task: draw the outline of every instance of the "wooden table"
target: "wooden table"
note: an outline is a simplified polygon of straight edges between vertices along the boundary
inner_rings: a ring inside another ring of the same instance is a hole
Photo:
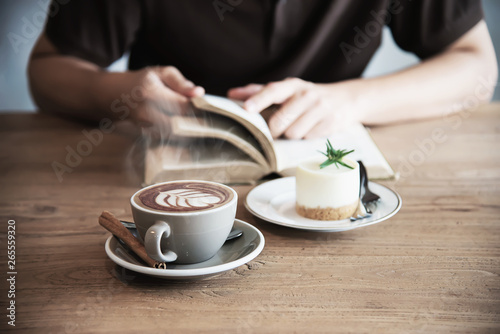
[[[128,197],[139,188],[139,181],[126,163],[130,149],[137,138],[123,133],[120,129],[104,135],[102,143],[91,147],[89,154],[58,180],[52,166],[53,161],[65,162],[68,146],[74,148],[85,138],[83,125],[40,114],[0,114],[1,263],[0,332],[9,327],[6,308],[15,300],[15,333],[306,333],[319,332],[358,333],[397,333],[410,332],[433,333],[494,333],[500,330],[500,105],[492,104],[479,110],[436,120],[373,129],[373,137],[390,162],[401,174],[400,180],[383,183],[402,195],[403,206],[400,212],[388,221],[342,233],[320,233],[289,229],[254,218],[242,205],[250,186],[235,187],[241,196],[237,216],[262,230],[266,240],[265,249],[253,262],[207,280],[184,282],[155,279],[123,270],[105,255],[104,242],[110,234],[98,225],[97,216],[104,210],[110,210],[121,218],[131,219]],[[15,269],[7,268],[7,239],[9,220],[15,220]],[[15,270],[15,298],[8,297],[8,272]]]

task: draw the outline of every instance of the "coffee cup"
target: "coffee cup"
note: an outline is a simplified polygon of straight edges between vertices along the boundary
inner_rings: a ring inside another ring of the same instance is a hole
[[[204,261],[214,256],[224,243],[232,228],[236,214],[237,202],[237,194],[232,188],[216,182],[192,180],[181,180],[161,183],[149,186],[138,191],[131,197],[132,214],[140,236],[143,240],[148,255],[157,261],[190,264]]]

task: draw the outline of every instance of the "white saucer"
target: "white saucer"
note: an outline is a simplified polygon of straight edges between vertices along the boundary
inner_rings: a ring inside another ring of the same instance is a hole
[[[264,237],[258,229],[247,223],[235,218],[234,227],[243,231],[243,235],[237,239],[231,240],[226,242],[214,257],[204,262],[193,264],[168,264],[166,269],[156,269],[147,266],[133,258],[117,240],[111,235],[107,240],[105,246],[105,250],[110,259],[117,264],[127,269],[140,273],[161,278],[170,279],[199,279],[214,275],[229,270],[236,268],[252,260],[260,254],[264,247],[265,241]]]
[[[253,214],[262,219],[272,223],[293,228],[308,230],[327,232],[338,232],[345,231],[381,222],[388,219],[397,213],[401,207],[402,202],[401,197],[397,193],[382,185],[373,182],[369,182],[369,187],[374,193],[378,194],[381,198],[377,204],[377,209],[371,217],[366,218],[351,222],[349,219],[341,220],[324,221],[309,219],[301,216],[296,213],[295,206],[295,177],[287,177],[270,181],[262,184],[251,190],[247,196],[245,203],[246,208]]]

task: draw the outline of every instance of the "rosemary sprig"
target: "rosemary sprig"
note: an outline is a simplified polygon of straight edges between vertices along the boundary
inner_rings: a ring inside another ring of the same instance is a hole
[[[342,161],[342,158],[347,155],[355,151],[353,150],[346,152],[346,150],[335,150],[329,140],[327,139],[326,149],[326,153],[324,152],[318,151],[327,157],[327,160],[320,164],[320,169],[324,168],[333,164],[335,164],[337,168],[339,168],[338,164],[348,168],[353,169],[354,168],[349,165],[348,165]]]

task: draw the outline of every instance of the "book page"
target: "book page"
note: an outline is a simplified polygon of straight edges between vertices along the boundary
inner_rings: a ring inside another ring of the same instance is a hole
[[[171,180],[186,179],[208,180],[225,183],[246,183],[257,180],[269,172],[231,144],[220,140],[213,139],[205,140],[191,140],[183,143],[169,144],[160,144],[147,149],[145,159],[144,181],[147,185]]]
[[[255,138],[250,132],[239,123],[230,118],[207,112],[196,117],[171,116],[172,134],[176,136],[183,137],[216,138],[229,142],[247,154],[258,163],[262,165],[265,169],[269,169],[269,165],[259,144]]]
[[[273,144],[273,138],[265,120],[260,114],[250,113],[243,109],[240,101],[232,100],[222,97],[211,95],[205,95],[202,97],[197,97],[190,99],[195,107],[202,110],[206,110],[233,119],[241,124],[256,138],[262,148],[269,165],[272,170],[276,169],[277,165],[276,157]]]
[[[213,95],[206,94],[204,97],[205,101],[211,105],[223,110],[227,111],[236,116],[240,118],[244,119],[258,127],[271,142],[273,139],[271,133],[263,117],[258,113],[251,113],[243,109],[243,102]]]
[[[356,150],[347,156],[353,160],[361,160],[366,167],[370,179],[386,179],[393,178],[395,175],[391,167],[374,142],[366,128],[360,124],[356,124],[341,133],[336,133],[328,138],[335,149]],[[278,170],[282,175],[289,176],[295,175],[295,168],[301,161],[318,157],[325,157],[317,151],[326,152],[326,138],[310,140],[275,140],[274,144],[278,162]]]

